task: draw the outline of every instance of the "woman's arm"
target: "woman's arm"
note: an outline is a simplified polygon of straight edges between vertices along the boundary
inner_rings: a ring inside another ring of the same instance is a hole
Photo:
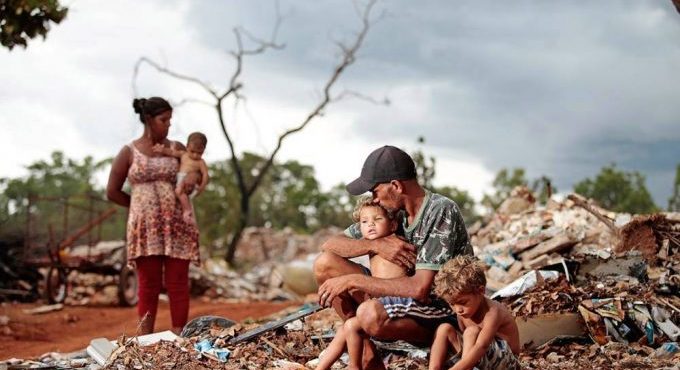
[[[129,146],[124,146],[115,158],[112,164],[107,186],[106,194],[108,199],[113,202],[124,207],[129,207],[130,203],[130,195],[122,191],[122,188],[125,182],[130,165],[131,152]]]
[[[152,151],[155,153],[163,154],[163,155],[177,158],[181,158],[182,156],[185,152],[184,150],[179,150],[173,147],[172,142],[170,146],[171,147],[167,147],[162,144],[156,144],[152,147]]]

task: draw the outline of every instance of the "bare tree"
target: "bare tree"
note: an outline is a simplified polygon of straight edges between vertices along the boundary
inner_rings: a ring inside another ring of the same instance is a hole
[[[368,100],[372,100],[357,93],[345,91],[333,96],[332,89],[345,70],[355,62],[357,53],[362,45],[371,25],[371,12],[377,0],[369,0],[363,9],[356,9],[361,21],[361,28],[351,43],[346,44],[341,42],[336,43],[340,49],[341,55],[324,85],[321,98],[302,121],[292,127],[279,136],[275,147],[259,167],[255,169],[252,180],[246,181],[243,166],[238,157],[235,145],[225,120],[224,110],[226,101],[231,98],[237,101],[244,99],[240,92],[243,85],[240,79],[246,57],[264,53],[269,49],[280,49],[285,46],[276,42],[276,35],[281,22],[281,17],[278,13],[271,40],[263,40],[255,37],[242,28],[235,28],[234,32],[237,46],[236,50],[231,52],[236,64],[228,86],[222,91],[214,88],[208,83],[194,77],[175,72],[146,57],[139,58],[135,66],[132,85],[136,92],[135,86],[140,67],[145,64],[150,66],[160,73],[176,79],[197,85],[207,92],[212,98],[212,102],[203,102],[190,99],[186,99],[182,102],[199,102],[207,104],[214,108],[223,134],[227,141],[231,156],[230,162],[236,176],[240,195],[240,211],[237,229],[233,231],[227,247],[225,259],[229,264],[233,263],[236,247],[245,228],[249,223],[250,207],[251,198],[270,169],[285,139],[307,127],[312,121],[323,114],[328,105],[346,96],[354,96]],[[255,47],[251,49],[244,48],[243,43],[244,36],[254,43]]]

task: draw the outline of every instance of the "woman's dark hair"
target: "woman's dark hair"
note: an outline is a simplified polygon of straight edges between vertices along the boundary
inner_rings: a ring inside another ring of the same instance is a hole
[[[135,113],[139,114],[139,118],[142,123],[146,123],[145,120],[145,116],[154,117],[167,111],[172,110],[172,108],[168,101],[163,98],[159,97],[151,97],[149,98],[138,98],[134,99],[132,105],[134,109]]]

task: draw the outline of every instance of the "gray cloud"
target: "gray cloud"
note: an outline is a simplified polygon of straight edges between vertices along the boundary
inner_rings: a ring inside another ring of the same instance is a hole
[[[496,1],[385,2],[380,6],[389,14],[375,25],[362,52],[360,64],[347,76],[346,84],[370,92],[422,88],[427,96],[424,114],[414,123],[412,116],[400,114],[402,105],[410,104],[405,100],[395,100],[390,111],[365,108],[355,126],[369,141],[392,141],[423,134],[430,146],[477,158],[494,171],[504,167],[526,167],[530,176],[548,175],[554,178],[559,188],[566,190],[585,177],[593,177],[603,165],[615,163],[624,170],[637,170],[647,176],[649,188],[659,205],[664,206],[671,190],[675,167],[680,161],[680,109],[675,92],[680,80],[675,70],[680,58],[680,18],[670,2],[628,1],[570,2],[521,1],[501,4]],[[263,62],[282,72],[289,71],[305,79],[317,79],[323,69],[319,69],[333,54],[328,39],[351,30],[352,8],[341,2],[319,1],[300,6],[298,2],[281,4],[294,25],[281,34],[292,41],[287,52]],[[238,10],[257,30],[266,31],[272,10],[261,3],[254,7],[238,2]],[[204,20],[210,6],[199,2],[191,12],[196,19]],[[215,28],[202,28],[204,42],[216,44]],[[326,34],[317,31],[331,28]]]
[[[429,1],[421,2],[389,0],[379,2],[376,10],[386,14],[373,26],[357,62],[340,81],[339,90],[346,87],[378,97],[388,94],[394,104],[387,108],[358,101],[345,101],[328,110],[354,121],[346,138],[314,138],[320,140],[350,140],[368,143],[413,143],[419,134],[427,138],[425,149],[453,159],[471,160],[494,172],[503,167],[525,167],[532,178],[547,173],[561,190],[569,190],[577,180],[596,175],[601,167],[615,162],[622,169],[643,172],[657,203],[665,207],[680,156],[680,104],[676,103],[680,76],[676,72],[680,57],[680,17],[669,1],[608,0],[604,1]],[[0,54],[26,77],[13,79],[8,72],[0,76],[10,87],[0,92],[0,100],[20,102],[30,95],[40,97],[40,106],[79,126],[76,132],[93,147],[112,153],[139,128],[130,106],[130,79],[134,61],[141,55],[156,57],[175,69],[219,84],[228,81],[232,66],[228,52],[235,45],[232,27],[240,24],[259,37],[267,37],[272,31],[276,2],[207,0],[148,3],[126,2],[128,8],[142,7],[140,12],[101,10],[74,3],[71,18],[52,31],[44,47],[33,47],[23,56]],[[300,110],[311,104],[339,53],[332,40],[348,40],[360,24],[350,1],[280,1],[281,10],[285,18],[278,38],[287,48],[248,59],[244,72],[245,94]],[[142,96],[170,90],[174,94],[197,92],[184,85],[171,83],[146,69],[139,78]],[[177,125],[182,128],[199,119],[188,111],[178,111]],[[40,57],[50,58],[52,66],[46,66]]]

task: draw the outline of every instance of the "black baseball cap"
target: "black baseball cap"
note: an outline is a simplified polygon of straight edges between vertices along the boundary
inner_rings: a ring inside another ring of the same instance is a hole
[[[416,178],[416,172],[415,165],[411,157],[401,149],[393,146],[386,145],[373,151],[366,159],[362,168],[361,174],[358,178],[347,185],[347,191],[353,195],[360,195],[373,189],[377,184],[387,182],[394,180],[406,180]]]

